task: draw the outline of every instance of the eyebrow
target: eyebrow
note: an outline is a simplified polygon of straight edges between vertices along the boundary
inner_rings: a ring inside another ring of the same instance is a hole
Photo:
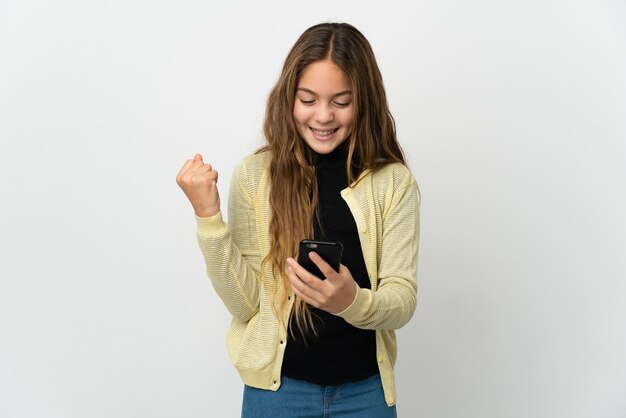
[[[296,91],[303,91],[307,93],[311,94],[315,96],[319,96],[318,94],[311,90],[306,88],[300,87],[296,89],[298,90]],[[335,94],[332,96],[333,98],[339,96],[349,94],[351,94],[351,90],[347,90]]]

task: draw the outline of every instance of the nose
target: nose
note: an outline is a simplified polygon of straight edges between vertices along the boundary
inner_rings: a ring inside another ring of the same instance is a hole
[[[331,123],[334,119],[334,113],[332,107],[327,104],[321,103],[316,110],[315,117],[316,122],[323,124]]]

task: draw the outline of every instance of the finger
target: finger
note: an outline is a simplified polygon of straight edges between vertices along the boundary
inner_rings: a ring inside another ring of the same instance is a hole
[[[202,155],[198,153],[199,154],[195,154],[193,162],[194,160],[194,162],[198,161],[202,162],[203,160]]]
[[[218,179],[218,175],[217,171],[213,170],[209,171],[208,170],[204,170],[200,171],[200,170],[195,173],[199,177],[201,182],[206,182],[206,184],[214,186],[217,184]]]
[[[183,166],[181,168],[177,176],[177,181],[179,181],[181,176],[185,173],[188,168],[193,164],[193,160],[187,160]]]
[[[315,307],[319,308],[320,304],[316,298],[320,296],[318,292],[311,288],[299,278],[291,268],[292,267],[288,267],[288,276],[290,283],[291,288],[296,295],[305,302]]]
[[[315,300],[320,300],[323,296],[322,286],[324,285],[323,281],[307,271],[304,267],[299,266],[300,273],[298,274],[293,265],[288,267],[288,270],[292,275],[289,280],[298,288],[300,292]]]
[[[194,174],[203,174],[211,172],[216,172],[212,167],[210,164],[202,164],[204,165],[199,165],[195,167],[194,172]]]
[[[324,275],[327,279],[338,273],[321,257],[312,250],[309,254],[309,258],[311,259]]]
[[[319,291],[323,288],[324,282],[319,278],[307,270],[299,264],[293,258],[288,258],[287,261],[290,267],[295,273],[299,279],[309,287]]]
[[[217,184],[218,178],[218,172],[213,170],[208,173],[209,180],[209,184],[214,186]]]

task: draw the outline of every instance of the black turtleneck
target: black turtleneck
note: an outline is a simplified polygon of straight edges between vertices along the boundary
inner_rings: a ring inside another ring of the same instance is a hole
[[[333,385],[360,380],[371,376],[377,373],[375,331],[356,328],[341,318],[319,309],[309,306],[313,315],[318,337],[310,333],[306,335],[306,342],[294,320],[292,325],[295,338],[289,333],[282,368],[282,374],[288,377],[299,379],[322,385]],[[360,287],[371,288],[362,252],[355,221],[347,205],[339,193],[348,186],[346,170],[347,156],[347,140],[342,145],[328,154],[313,154],[313,162],[316,171],[321,225],[314,219],[315,239],[341,242],[344,248],[342,262],[349,270]]]

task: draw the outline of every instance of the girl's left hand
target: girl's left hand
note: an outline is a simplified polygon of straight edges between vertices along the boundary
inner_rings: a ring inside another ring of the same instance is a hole
[[[315,307],[326,311],[332,314],[336,314],[342,312],[352,304],[356,296],[357,289],[357,285],[350,272],[347,267],[342,264],[338,273],[315,252],[310,252],[309,256],[324,275],[326,279],[322,280],[309,272],[292,258],[287,258],[288,268],[288,276],[294,293],[305,302]]]

